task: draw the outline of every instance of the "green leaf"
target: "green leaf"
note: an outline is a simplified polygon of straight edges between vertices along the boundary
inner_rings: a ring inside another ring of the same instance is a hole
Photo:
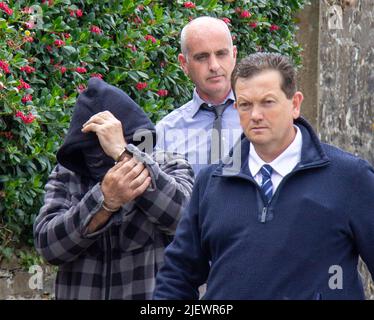
[[[149,79],[149,78],[148,74],[145,73],[141,71],[136,71],[137,74],[141,77],[145,79]]]
[[[64,46],[62,49],[64,53],[68,55],[75,54],[77,53],[76,47],[75,49],[73,46]]]
[[[138,72],[130,71],[128,72],[128,76],[136,82],[137,82],[139,81]]]
[[[7,20],[6,20],[2,18],[0,18],[0,28],[3,28],[8,26]]]

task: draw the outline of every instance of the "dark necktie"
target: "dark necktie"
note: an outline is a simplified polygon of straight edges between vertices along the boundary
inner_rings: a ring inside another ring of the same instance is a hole
[[[223,104],[219,105],[213,105],[209,106],[208,104],[204,103],[199,107],[203,110],[206,110],[215,113],[215,119],[213,123],[213,127],[212,131],[210,157],[208,154],[209,163],[218,163],[221,159],[222,152],[223,148],[222,141],[222,115],[225,110],[228,106],[232,104],[233,100],[229,99]]]
[[[262,181],[261,188],[265,195],[267,200],[267,204],[269,202],[272,196],[273,192],[273,186],[271,178],[271,176],[273,169],[270,165],[266,164],[261,167],[260,171],[262,175]]]

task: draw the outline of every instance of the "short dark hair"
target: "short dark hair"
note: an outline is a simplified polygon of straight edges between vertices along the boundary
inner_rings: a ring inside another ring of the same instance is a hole
[[[296,83],[296,71],[294,66],[288,57],[277,53],[272,53],[258,52],[250,55],[242,59],[235,67],[231,76],[231,85],[234,92],[235,92],[235,86],[238,78],[248,79],[266,70],[272,70],[279,71],[282,79],[281,88],[289,100],[291,99],[297,90]]]

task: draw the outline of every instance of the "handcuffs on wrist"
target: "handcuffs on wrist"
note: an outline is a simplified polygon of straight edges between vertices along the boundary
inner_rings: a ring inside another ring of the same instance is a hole
[[[116,164],[124,159],[125,156],[128,155],[131,157],[134,155],[128,150],[126,146],[125,145],[123,149],[115,159],[115,164]],[[101,207],[106,211],[112,213],[116,212],[122,207],[112,208],[108,207],[108,206],[103,200]]]
[[[116,164],[124,159],[125,156],[128,155],[131,157],[134,155],[128,150],[126,146],[123,149],[116,158],[115,160],[115,164]]]
[[[105,202],[102,202],[102,208],[106,211],[112,213],[117,212],[120,208],[121,207],[115,208],[111,208],[106,205]]]

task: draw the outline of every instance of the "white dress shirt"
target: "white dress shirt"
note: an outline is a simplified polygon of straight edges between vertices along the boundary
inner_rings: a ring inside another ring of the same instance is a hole
[[[301,158],[302,140],[302,135],[300,129],[296,126],[294,126],[297,131],[296,135],[292,143],[275,159],[271,162],[267,163],[260,158],[255,149],[252,143],[250,143],[249,162],[249,168],[252,175],[260,187],[262,183],[262,176],[260,171],[261,167],[265,164],[269,164],[273,169],[272,173],[271,178],[273,185],[273,195],[277,188],[284,177],[293,170],[295,166],[299,163]]]

